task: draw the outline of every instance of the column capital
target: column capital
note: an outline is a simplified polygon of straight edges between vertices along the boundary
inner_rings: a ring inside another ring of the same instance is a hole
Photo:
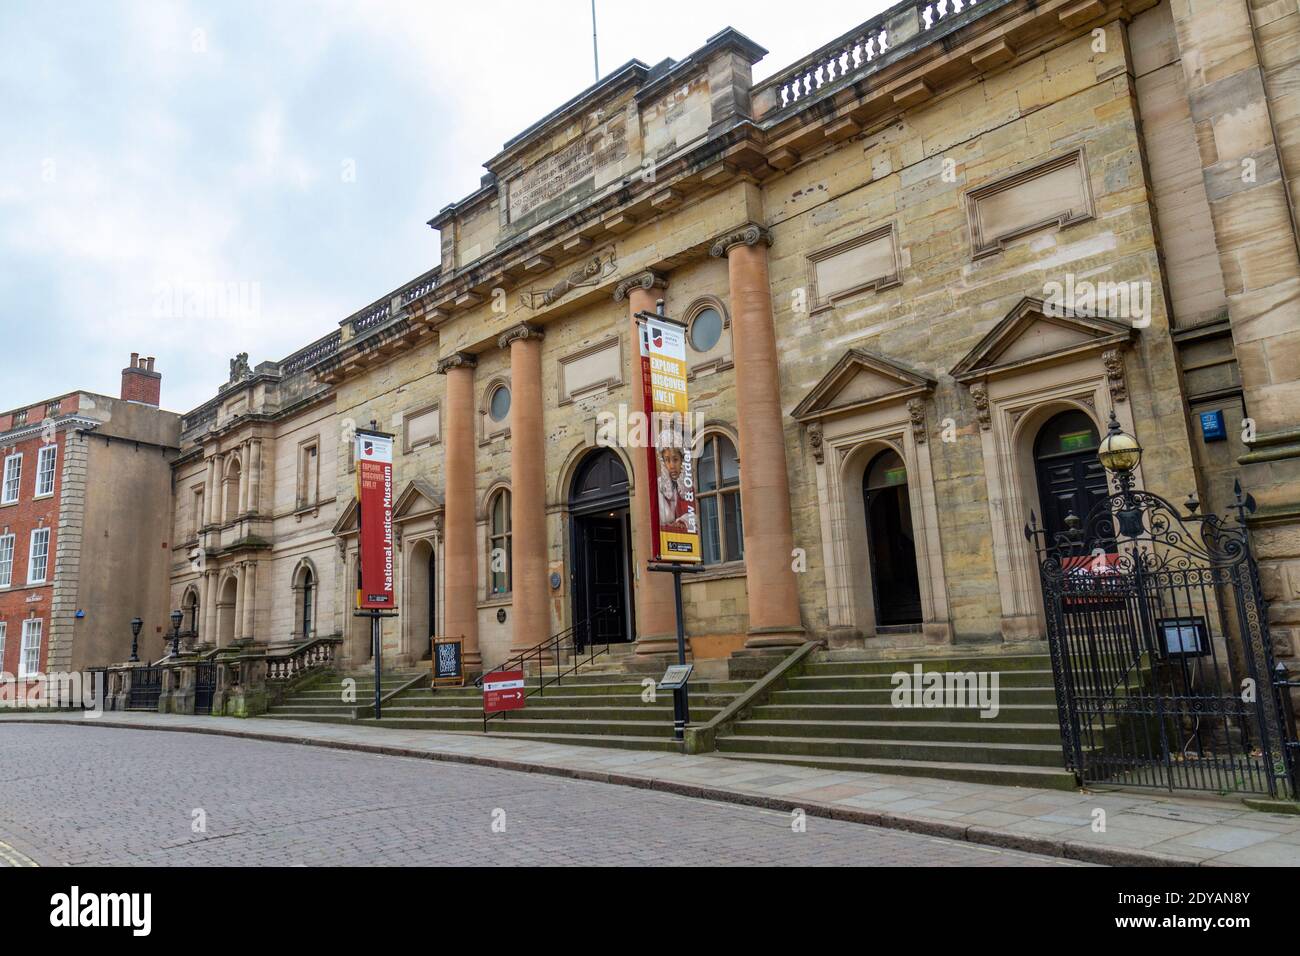
[[[522,322],[503,332],[498,339],[498,348],[505,350],[515,341],[544,338],[544,332],[528,323]]]
[[[473,354],[462,352],[454,352],[436,362],[435,371],[439,374],[446,374],[449,369],[463,367],[474,368],[477,364],[477,359]]]
[[[639,288],[647,290],[658,288],[662,289],[667,287],[667,279],[659,273],[653,270],[645,270],[631,276],[617,284],[613,296],[615,302],[621,302],[625,300],[633,289]]]
[[[718,237],[711,243],[710,252],[711,257],[724,257],[734,247],[741,244],[751,246],[761,242],[770,247],[774,241],[770,230],[754,222],[749,222],[729,231]]]

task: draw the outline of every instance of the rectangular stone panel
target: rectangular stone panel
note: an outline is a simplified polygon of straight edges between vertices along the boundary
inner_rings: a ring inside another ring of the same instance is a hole
[[[1084,151],[1080,149],[970,191],[967,196],[968,210],[974,255],[978,257],[998,252],[1011,240],[1050,226],[1063,227],[1092,218],[1093,210]]]
[[[559,377],[559,404],[567,404],[583,394],[622,383],[622,367],[620,341],[619,337],[613,336],[585,349],[562,358],[558,361]]]
[[[858,293],[882,288],[897,283],[899,269],[893,226],[891,224],[811,254],[809,258],[811,277],[813,309],[830,307],[838,300]]]

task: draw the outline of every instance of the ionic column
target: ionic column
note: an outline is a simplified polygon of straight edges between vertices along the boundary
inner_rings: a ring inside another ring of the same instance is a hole
[[[765,228],[751,223],[716,240],[710,254],[727,258],[733,320],[732,335],[734,354],[744,547],[747,581],[749,629],[746,648],[798,645],[804,640],[795,575],[792,566],[793,537],[777,351],[767,259],[771,236]]]
[[[207,513],[206,524],[215,525],[222,523],[222,460],[220,455],[214,454],[210,459],[212,466],[212,473],[211,484],[205,505]]]
[[[203,514],[197,516],[197,522],[199,529],[213,523],[213,510],[217,484],[217,460],[215,455],[207,457],[207,473],[205,483],[205,493],[203,505]]]
[[[235,565],[235,572],[237,576],[237,583],[235,605],[233,609],[233,624],[232,633],[235,640],[240,640],[245,636],[244,627],[244,612],[246,593],[246,567],[243,563]]]
[[[513,621],[511,651],[523,651],[542,643],[550,634],[546,517],[545,446],[542,416],[542,392],[541,331],[522,322],[499,337],[498,347],[510,350],[511,372],[510,438],[511,444],[511,511],[512,555],[511,576]]]
[[[218,644],[217,623],[217,605],[219,598],[218,592],[219,573],[214,570],[210,570],[205,573],[204,599],[200,640],[214,645]]]
[[[242,613],[243,617],[243,636],[250,639],[255,637],[256,585],[256,562],[249,562],[244,565],[244,572],[241,576],[241,580],[246,579],[243,590],[244,594]]]
[[[676,654],[676,618],[672,577],[665,573],[650,572],[645,569],[653,556],[654,544],[651,533],[650,512],[655,500],[645,448],[625,448],[632,463],[632,490],[629,502],[631,513],[635,613],[637,629],[636,655]],[[629,307],[629,372],[627,379],[631,386],[629,420],[634,421],[646,413],[644,398],[638,324],[635,317],[638,312],[655,312],[658,295],[667,285],[666,280],[656,273],[648,271],[620,283],[614,293],[615,301],[627,300]],[[652,442],[654,438],[647,427],[646,434]]]
[[[245,442],[239,449],[240,462],[239,483],[238,510],[239,516],[247,513],[249,509],[249,491],[251,466],[250,461],[250,442]]]
[[[476,535],[474,384],[476,359],[467,353],[455,353],[438,362],[436,371],[446,376],[446,393],[442,412],[444,464],[444,544],[442,568],[444,581],[443,604],[444,635],[462,638],[465,670],[471,672],[482,668],[477,626],[478,562]]]
[[[254,439],[250,445],[250,465],[248,477],[248,510],[254,513],[259,512],[262,473],[262,443],[260,439]]]

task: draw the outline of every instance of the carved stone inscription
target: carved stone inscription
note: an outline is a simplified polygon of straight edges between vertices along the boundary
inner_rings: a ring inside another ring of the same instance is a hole
[[[621,161],[627,154],[626,120],[621,113],[605,124],[541,160],[509,183],[509,219],[513,224],[546,204],[563,196],[592,178],[596,169],[608,163]]]

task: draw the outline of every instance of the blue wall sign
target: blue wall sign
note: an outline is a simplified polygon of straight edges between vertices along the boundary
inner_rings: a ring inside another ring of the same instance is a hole
[[[1210,442],[1226,440],[1227,436],[1223,410],[1216,410],[1209,412],[1203,412],[1199,414],[1202,435],[1205,442]]]

